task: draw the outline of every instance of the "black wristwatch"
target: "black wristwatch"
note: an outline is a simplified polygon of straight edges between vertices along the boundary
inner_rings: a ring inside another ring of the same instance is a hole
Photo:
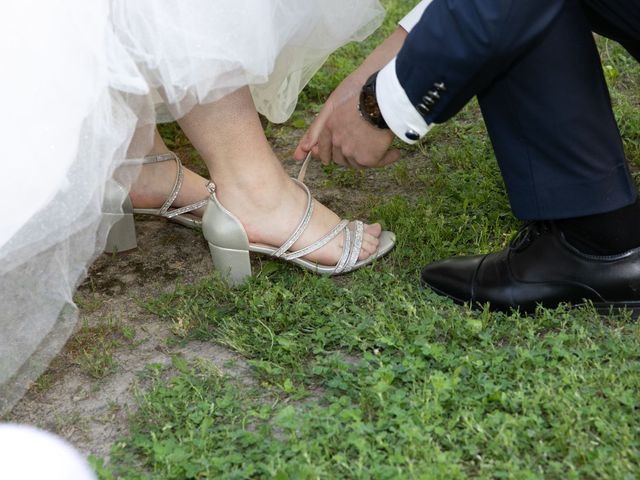
[[[376,72],[368,78],[361,90],[358,108],[362,117],[370,123],[380,129],[390,129],[383,117],[377,102],[376,91],[376,83],[378,72]]]

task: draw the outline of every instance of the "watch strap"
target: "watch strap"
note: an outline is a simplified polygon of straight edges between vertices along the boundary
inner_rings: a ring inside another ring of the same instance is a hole
[[[380,129],[389,129],[389,128],[379,108],[376,97],[376,85],[378,72],[376,72],[369,77],[363,86],[360,95],[358,107],[361,116],[370,123]]]

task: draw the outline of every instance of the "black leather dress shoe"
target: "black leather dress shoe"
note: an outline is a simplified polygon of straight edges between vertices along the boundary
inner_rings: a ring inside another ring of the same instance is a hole
[[[423,285],[460,303],[470,302],[474,307],[490,302],[490,309],[505,311],[517,309],[524,313],[532,312],[538,304],[552,308],[563,302],[578,304],[591,301],[599,312],[605,313],[612,309],[628,308],[637,316],[640,312],[640,247],[617,255],[605,256],[588,255],[579,251],[566,241],[561,231],[551,222],[533,222],[522,229],[505,250],[487,255],[454,258],[430,264],[423,269],[421,279]]]

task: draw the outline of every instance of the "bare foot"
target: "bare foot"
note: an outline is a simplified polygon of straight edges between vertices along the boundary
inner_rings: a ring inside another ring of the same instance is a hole
[[[143,165],[138,176],[132,185],[129,195],[134,207],[143,209],[160,208],[168,198],[176,181],[177,165],[175,161],[167,161]],[[177,197],[171,206],[175,208],[186,206],[208,198],[209,193],[206,187],[208,180],[192,171],[184,167],[184,178]],[[198,217],[202,217],[205,207],[189,212]]]
[[[299,223],[305,211],[307,203],[306,193],[292,180],[283,174],[278,181],[263,182],[258,179],[252,181],[233,179],[227,182],[216,179],[218,200],[241,221],[251,242],[264,244],[277,247],[283,244],[291,235]],[[337,215],[319,202],[315,201],[312,218],[306,230],[289,250],[294,251],[306,247],[321,238],[339,223],[340,219]],[[304,257],[305,259],[325,265],[335,265],[343,253],[344,235],[340,234],[324,247]],[[376,252],[378,248],[381,229],[379,224],[366,225],[359,260],[364,260]]]

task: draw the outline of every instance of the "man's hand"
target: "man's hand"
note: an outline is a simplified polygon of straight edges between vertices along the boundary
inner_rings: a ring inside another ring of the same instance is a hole
[[[378,128],[372,125],[361,116],[358,110],[359,95],[362,85],[349,76],[331,95],[299,144],[294,155],[297,160],[303,159],[309,151],[325,165],[333,162],[337,164],[354,168],[371,168],[382,167],[398,160],[400,156],[399,150],[389,149],[395,135],[389,130]]]
[[[394,137],[391,131],[378,129],[361,117],[357,108],[361,88],[369,76],[383,67],[398,53],[407,35],[404,29],[398,27],[385,41],[374,50],[360,67],[343,81],[333,92],[300,142],[294,155],[297,160],[302,161],[310,151],[325,164],[333,162],[358,168],[369,167],[379,167],[392,163],[400,157],[399,151],[388,149]]]

